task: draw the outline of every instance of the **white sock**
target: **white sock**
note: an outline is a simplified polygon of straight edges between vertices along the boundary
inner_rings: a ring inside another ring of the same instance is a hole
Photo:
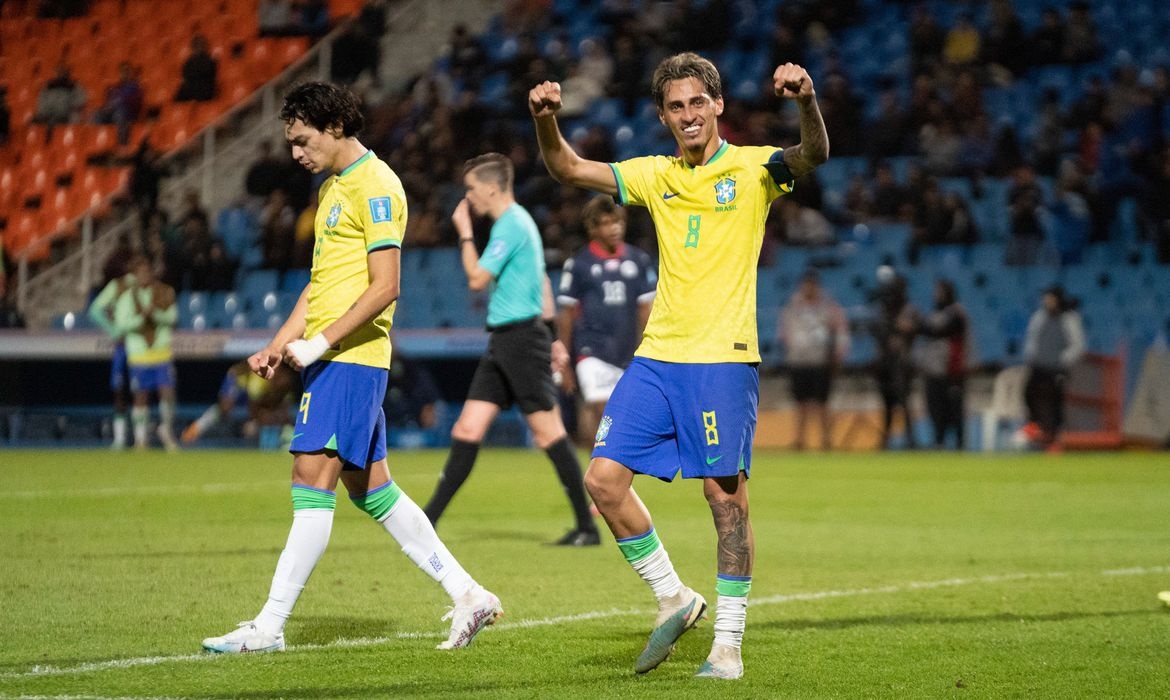
[[[308,508],[294,511],[293,522],[286,545],[280,556],[271,585],[268,599],[254,622],[257,628],[275,634],[280,634],[315,566],[326,549],[331,532],[334,509]]]
[[[217,404],[209,407],[195,422],[197,431],[201,434],[218,422],[221,416],[221,411]]]
[[[115,414],[112,425],[113,433],[113,445],[119,447],[124,447],[127,443],[127,416],[123,413]]]
[[[440,583],[452,600],[456,600],[473,589],[478,585],[463,568],[440,540],[425,513],[403,492],[395,504],[380,522],[401,547],[404,553],[422,570],[433,579]]]
[[[674,568],[664,547],[660,545],[650,554],[631,564],[634,569],[652,589],[655,595],[659,600],[676,595],[682,588],[682,583]]]
[[[175,400],[159,400],[160,428],[167,436],[173,436],[173,426],[176,408]]]
[[[148,443],[147,430],[147,426],[149,415],[149,408],[136,406],[131,409],[131,421],[133,425],[133,430],[135,445],[145,447]]]
[[[714,643],[740,649],[746,622],[747,597],[719,595],[717,599],[717,603],[714,627]]]

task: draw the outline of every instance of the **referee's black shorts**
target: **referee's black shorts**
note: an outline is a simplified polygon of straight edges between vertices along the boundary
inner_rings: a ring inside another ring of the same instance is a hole
[[[535,318],[490,329],[488,348],[478,365],[472,380],[467,399],[493,403],[506,410],[514,403],[526,414],[553,409],[556,404],[556,391],[550,368],[552,339],[544,323]]]
[[[815,366],[813,367],[795,367],[791,369],[791,386],[794,399],[798,402],[808,402],[827,403],[831,386],[831,373],[828,366]]]

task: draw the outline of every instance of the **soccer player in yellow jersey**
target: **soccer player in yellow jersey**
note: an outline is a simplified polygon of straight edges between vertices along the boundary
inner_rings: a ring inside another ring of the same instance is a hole
[[[293,524],[273,578],[267,602],[257,616],[226,635],[203,640],[204,649],[220,653],[284,650],[284,625],[328,541],[332,525],[336,486],[340,478],[354,504],[383,525],[417,566],[442,585],[454,603],[450,633],[439,649],[463,648],[502,612],[498,598],[476,583],[439,540],[423,511],[392,481],[386,461],[384,400],[391,354],[389,335],[400,280],[400,250],[407,221],[405,192],[397,175],[356,138],[364,122],[357,98],[346,89],[325,83],[306,83],[286,95],[280,114],[293,158],[311,172],[330,174],[321,186],[310,281],[290,315],[267,346],[247,359],[251,370],[270,380],[281,361],[301,372],[304,385],[291,443]]]
[[[645,474],[669,481],[681,470],[683,478],[701,478],[718,536],[717,601],[713,649],[696,676],[739,679],[742,675],[741,647],[754,552],[747,489],[758,398],[758,353],[756,315],[756,269],[769,203],[791,190],[792,181],[828,159],[828,140],[810,76],[802,67],[789,63],[775,68],[772,84],[777,95],[796,101],[800,116],[801,142],[793,147],[737,147],[721,139],[717,121],[724,108],[720,77],[713,63],[695,54],[683,53],[664,59],[653,72],[652,93],[660,118],[676,139],[681,157],[643,157],[610,164],[582,159],[562,136],[555,116],[562,103],[559,83],[545,82],[530,90],[529,103],[544,161],[557,181],[616,196],[621,204],[648,207],[657,231],[660,265],[657,293],[641,346],[608,402],[596,438],[585,485],[630,564],[653,589],[660,611],[647,645],[635,663],[636,672],[647,672],[664,661],[681,635],[705,614],[706,599],[681,583],[654,528],[648,511],[632,488],[634,474]]]

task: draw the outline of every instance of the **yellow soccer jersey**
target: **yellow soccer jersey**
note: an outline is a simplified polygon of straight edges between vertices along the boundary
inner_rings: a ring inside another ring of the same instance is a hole
[[[667,362],[693,363],[760,362],[756,313],[757,264],[764,233],[764,223],[771,203],[778,197],[791,191],[792,183],[777,185],[763,166],[779,149],[772,147],[736,147],[725,142],[706,164],[693,168],[680,157],[648,156],[611,164],[617,182],[620,203],[647,207],[656,227],[660,258],[657,293],[645,334],[636,355]]]
[[[305,337],[314,337],[343,314],[369,285],[367,253],[384,248],[401,246],[407,222],[407,206],[403,186],[395,173],[370,150],[339,174],[330,177],[321,185],[315,224],[315,237]],[[353,332],[323,355],[322,359],[385,368],[389,367],[391,352],[389,336],[395,304],[391,305],[369,323]]]

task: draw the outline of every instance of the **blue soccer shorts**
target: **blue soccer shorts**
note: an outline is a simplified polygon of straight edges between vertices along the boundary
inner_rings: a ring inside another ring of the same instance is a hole
[[[175,386],[175,372],[173,362],[164,362],[159,364],[145,365],[129,365],[130,388],[132,392],[156,391],[162,388],[170,388]]]
[[[114,345],[113,355],[111,363],[110,384],[111,391],[117,393],[125,390],[128,379],[128,372],[127,357],[124,343],[119,342]]]
[[[671,481],[681,471],[684,478],[732,476],[742,471],[749,476],[759,393],[759,375],[756,365],[741,363],[694,364],[664,362],[637,356],[619,381],[607,404],[596,436],[593,456],[611,459],[636,472]]]
[[[336,452],[347,470],[362,469],[386,457],[386,438],[385,417],[382,407],[387,388],[388,370],[369,366],[343,362],[319,361],[309,366],[302,374],[304,389],[293,426],[293,435],[289,449],[291,453],[310,453],[327,450]]]

